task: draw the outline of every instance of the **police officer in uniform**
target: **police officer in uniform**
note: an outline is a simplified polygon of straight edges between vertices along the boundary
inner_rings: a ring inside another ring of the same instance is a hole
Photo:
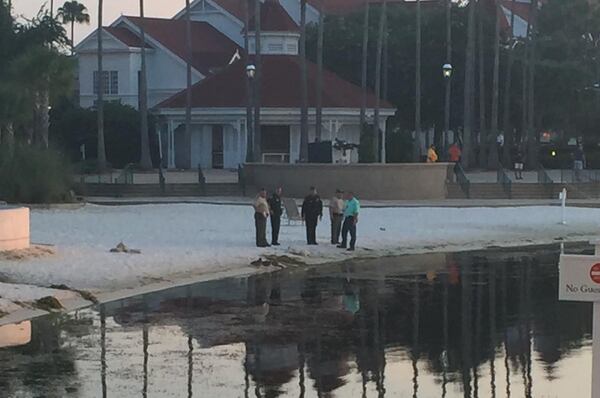
[[[319,220],[322,219],[323,207],[323,203],[318,195],[315,187],[310,187],[310,192],[308,196],[306,196],[302,205],[302,217],[305,222],[306,226],[307,241],[308,245],[317,245],[316,236],[316,228]]]
[[[282,187],[277,187],[275,191],[269,199],[268,202],[270,210],[271,219],[272,235],[272,240],[271,244],[274,246],[279,246],[279,236],[281,221],[281,217],[283,212],[281,199],[282,191]]]

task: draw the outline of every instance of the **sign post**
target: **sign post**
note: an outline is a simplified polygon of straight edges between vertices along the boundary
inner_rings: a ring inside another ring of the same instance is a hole
[[[595,246],[595,256],[577,255],[569,255],[561,254],[559,265],[559,300],[564,301],[574,301],[593,302],[593,329],[592,352],[592,398],[600,398],[600,242],[592,242]]]

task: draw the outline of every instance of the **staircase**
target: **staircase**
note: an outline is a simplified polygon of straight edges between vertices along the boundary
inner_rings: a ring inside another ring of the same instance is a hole
[[[159,184],[81,184],[76,187],[76,193],[85,196],[125,197],[149,197],[172,196],[178,197],[195,196],[242,196],[242,192],[240,186],[236,183],[206,183],[203,187],[199,184],[165,184],[165,190],[163,193]]]

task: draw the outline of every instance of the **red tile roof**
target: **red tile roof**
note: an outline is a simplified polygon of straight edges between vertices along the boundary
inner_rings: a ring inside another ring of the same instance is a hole
[[[277,32],[281,31],[286,32],[297,32],[300,28],[290,16],[286,10],[282,7],[278,0],[266,0],[261,6],[261,31],[266,32]],[[253,16],[249,22],[249,28],[251,32],[255,29],[255,17]]]
[[[121,27],[104,27],[104,30],[110,34],[129,47],[141,48],[141,41],[139,37],[128,29]],[[150,47],[147,43],[146,46],[148,48]]]
[[[300,60],[298,56],[262,55],[262,66],[261,103],[263,107],[274,108],[299,108],[301,104]],[[245,107],[246,101],[246,80],[245,63],[241,61],[237,61],[221,72],[198,83],[192,87],[193,108],[221,108],[226,107],[236,108]],[[332,72],[324,71],[322,105],[326,108],[360,108],[362,95],[361,88],[341,78]],[[308,99],[309,107],[316,107],[316,92],[315,88],[317,72],[317,68],[315,64],[308,62]],[[156,106],[160,108],[184,108],[186,104],[186,89]],[[369,91],[367,99],[368,107],[372,108],[375,104],[375,95]],[[381,100],[381,108],[394,109],[393,105]]]
[[[236,51],[241,50],[236,44],[209,24],[205,22],[191,21],[192,45],[192,66],[204,74],[211,74],[216,69],[226,66]],[[146,34],[160,43],[183,60],[187,60],[186,41],[186,20],[178,20],[154,18],[144,18],[143,22],[139,17],[132,17],[128,16],[127,19],[139,27],[143,23]]]

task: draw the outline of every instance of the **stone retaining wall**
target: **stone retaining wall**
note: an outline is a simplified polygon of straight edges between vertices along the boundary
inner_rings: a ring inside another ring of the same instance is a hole
[[[263,187],[271,191],[278,186],[282,186],[286,196],[300,198],[306,195],[310,186],[316,186],[322,198],[328,198],[334,194],[336,188],[354,192],[360,199],[377,200],[417,200],[421,199],[438,200],[445,199],[447,195],[446,183],[451,175],[453,165],[448,163],[427,164],[423,163],[404,164],[265,164],[250,163],[244,166],[244,183],[247,195],[252,196],[257,188]]]

